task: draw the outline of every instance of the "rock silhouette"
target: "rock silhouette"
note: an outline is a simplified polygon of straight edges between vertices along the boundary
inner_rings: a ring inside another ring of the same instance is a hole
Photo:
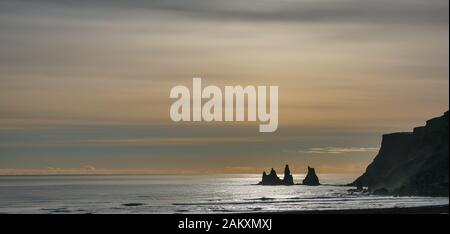
[[[374,194],[408,195],[429,196],[449,196],[449,112],[447,111],[443,116],[431,119],[427,121],[425,126],[414,128],[413,132],[394,133],[383,135],[381,147],[378,154],[373,161],[367,168],[365,173],[354,181],[351,185],[356,186],[367,186],[370,192]]]
[[[304,180],[303,181],[303,185],[315,186],[320,185],[319,179],[315,172],[315,169],[308,166],[308,172]]]
[[[292,176],[288,165],[286,165],[285,168],[283,181],[282,181],[284,185],[293,185],[294,183],[293,176]]]
[[[284,178],[282,179],[279,178],[275,170],[272,168],[269,174],[265,174],[267,173],[263,171],[262,180],[259,184],[260,185],[292,185],[294,184],[293,179],[293,177],[290,172],[289,167],[290,166],[286,165],[284,173]]]

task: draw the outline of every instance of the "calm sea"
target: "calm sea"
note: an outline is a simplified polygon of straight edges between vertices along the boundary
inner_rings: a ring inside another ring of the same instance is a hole
[[[400,197],[353,194],[348,192],[349,187],[335,185],[348,183],[355,179],[355,175],[330,174],[320,175],[321,182],[328,185],[314,187],[304,186],[261,186],[253,185],[260,181],[260,175],[250,175],[210,175],[206,176],[166,175],[62,176],[0,176],[0,213],[213,213],[246,212],[294,211],[309,210],[346,209],[401,207],[450,204],[448,197],[437,198],[423,197]],[[294,175],[297,183],[305,175]]]

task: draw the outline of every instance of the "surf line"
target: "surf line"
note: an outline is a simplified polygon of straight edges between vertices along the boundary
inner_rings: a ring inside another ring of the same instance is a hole
[[[212,85],[202,88],[202,78],[195,77],[192,83],[192,101],[191,98],[191,93],[188,87],[181,85],[173,87],[170,92],[170,98],[177,99],[170,107],[170,116],[173,122],[186,121],[204,121],[208,122],[215,121],[224,121],[228,122],[239,121],[245,121],[245,112],[247,112],[247,121],[251,122],[259,120],[259,132],[273,132],[277,130],[278,126],[278,86],[269,86],[269,110],[267,113],[267,86],[248,86],[244,87],[240,86],[224,86],[224,96],[222,90],[217,86]],[[203,99],[208,99],[203,105],[202,104]],[[247,108],[245,108],[245,98],[247,101]],[[225,110],[223,112],[223,101]],[[191,101],[192,103],[192,114],[191,111]]]

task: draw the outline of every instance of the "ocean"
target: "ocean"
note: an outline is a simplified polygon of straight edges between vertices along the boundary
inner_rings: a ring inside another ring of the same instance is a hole
[[[409,207],[450,204],[448,197],[407,197],[379,196],[347,192],[352,187],[342,186],[336,186],[352,182],[357,175],[329,174],[319,175],[322,183],[327,185],[313,187],[300,185],[296,186],[262,186],[254,185],[261,180],[261,175],[235,174],[231,175],[82,175],[20,176],[0,176],[0,213],[131,213],[224,213],[247,212],[268,212],[320,210],[355,209]],[[296,184],[306,175],[294,174]]]

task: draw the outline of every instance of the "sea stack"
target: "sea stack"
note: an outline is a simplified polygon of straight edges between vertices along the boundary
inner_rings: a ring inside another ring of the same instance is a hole
[[[281,184],[281,180],[282,181],[277,175],[276,171],[272,168],[269,174],[265,174],[267,173],[264,171],[262,177],[262,181],[258,184],[265,185],[277,185]]]
[[[294,185],[293,176],[292,176],[288,165],[286,165],[285,168],[283,182],[284,185]]]
[[[320,185],[319,179],[315,172],[315,169],[308,166],[308,172],[304,180],[303,181],[303,185],[315,186]]]
[[[290,172],[289,167],[290,166],[286,165],[284,173],[284,178],[282,179],[279,178],[275,170],[272,168],[269,174],[266,174],[266,172],[263,172],[262,179],[263,180],[259,183],[257,184],[262,185],[294,185],[293,178],[293,177]]]

